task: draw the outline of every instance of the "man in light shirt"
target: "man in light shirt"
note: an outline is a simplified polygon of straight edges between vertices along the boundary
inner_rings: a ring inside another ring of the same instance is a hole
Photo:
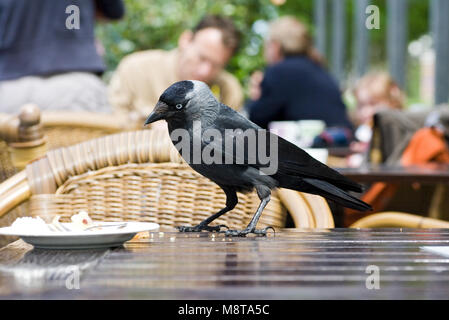
[[[237,79],[232,75],[224,70],[227,63],[238,48],[240,40],[240,33],[231,21],[219,16],[205,16],[193,30],[184,31],[178,41],[178,48],[171,51],[159,50],[150,50],[133,53],[123,59],[112,77],[109,88],[109,99],[114,111],[118,113],[123,113],[136,120],[146,118],[153,108],[164,90],[175,82],[188,79],[206,82],[219,100],[237,110],[241,108],[243,97],[242,89]]]

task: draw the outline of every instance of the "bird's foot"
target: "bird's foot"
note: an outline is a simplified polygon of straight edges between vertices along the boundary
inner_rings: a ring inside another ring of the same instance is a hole
[[[269,226],[263,229],[254,229],[256,228],[251,229],[247,228],[243,230],[226,230],[225,232],[225,236],[236,236],[245,237],[246,235],[251,233],[256,235],[259,236],[266,236],[267,234],[267,230],[270,229],[272,229],[274,233],[275,231],[275,229],[273,227]]]
[[[213,232],[220,232],[222,227],[223,228],[230,229],[225,225],[209,226],[200,224],[196,226],[181,226],[175,227],[181,232],[200,232],[204,230],[206,231]]]

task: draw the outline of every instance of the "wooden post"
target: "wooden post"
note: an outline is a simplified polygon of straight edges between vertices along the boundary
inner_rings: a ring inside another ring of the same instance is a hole
[[[327,0],[315,0],[314,4],[315,4],[314,10],[316,31],[315,29],[315,45],[318,51],[325,57],[326,55],[326,18],[327,4]]]
[[[432,21],[435,49],[435,97],[434,101],[436,105],[448,102],[449,98],[449,18],[448,20],[449,12],[449,0],[432,0],[433,2],[431,9],[431,14],[433,17]]]
[[[354,20],[354,26],[355,40],[354,44],[355,68],[355,72],[357,77],[361,77],[366,73],[368,62],[368,44],[369,46],[368,31],[369,31],[366,27],[366,9],[371,2],[368,0],[354,0],[355,9],[354,12],[355,15]]]
[[[333,74],[342,87],[345,75],[345,62],[346,34],[346,23],[345,0],[332,0],[333,9],[333,17],[332,40],[332,66]]]
[[[395,0],[393,1],[387,1],[387,49],[389,72],[401,89],[405,89],[407,45],[407,20],[408,0]]]

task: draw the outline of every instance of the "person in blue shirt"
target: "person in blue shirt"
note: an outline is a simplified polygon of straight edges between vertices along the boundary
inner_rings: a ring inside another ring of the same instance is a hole
[[[264,74],[257,72],[252,75],[250,83],[250,96],[251,100],[246,106],[250,120],[266,129],[271,121],[293,120],[321,120],[325,122],[327,127],[333,127],[346,128],[352,130],[352,125],[348,118],[338,85],[329,73],[325,70],[324,61],[312,44],[312,40],[306,27],[294,17],[283,17],[271,23],[264,49],[265,59],[268,65]]]
[[[99,111],[108,112],[110,108],[107,99],[106,87],[99,76],[107,69],[99,53],[94,33],[96,19],[118,20],[124,16],[125,8],[122,0],[0,0],[0,113],[16,113],[24,103],[35,103],[42,109],[61,109]]]

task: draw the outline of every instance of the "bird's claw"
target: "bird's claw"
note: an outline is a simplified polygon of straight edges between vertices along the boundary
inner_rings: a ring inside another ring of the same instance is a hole
[[[275,231],[275,229],[273,227],[269,226],[263,229],[255,229],[255,228],[251,230],[252,229],[236,230],[226,230],[225,232],[225,236],[237,236],[244,237],[248,234],[252,233],[258,236],[266,236],[267,234],[267,230],[270,229],[272,229],[274,233]]]
[[[266,236],[267,234],[267,230],[270,229],[272,230],[275,235],[275,231],[276,232],[274,228],[275,227],[269,226],[262,229],[256,229],[252,232],[256,234],[262,234],[260,235]]]
[[[181,232],[200,232],[204,230],[204,231],[215,232],[221,232],[221,228],[224,228],[229,229],[227,226],[222,224],[222,225],[213,226],[203,225],[200,224],[196,226],[181,226],[175,227]]]

